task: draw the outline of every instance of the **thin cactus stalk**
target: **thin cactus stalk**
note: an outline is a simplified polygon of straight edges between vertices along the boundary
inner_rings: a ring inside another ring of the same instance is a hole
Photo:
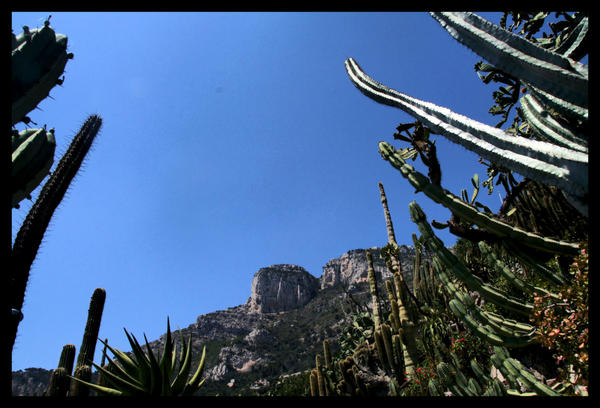
[[[11,267],[9,271],[9,301],[11,309],[18,311],[22,309],[30,268],[35,258],[52,215],[64,196],[71,182],[79,169],[101,126],[102,121],[99,116],[93,115],[86,120],[81,129],[73,139],[67,151],[61,159],[52,175],[45,184],[17,234],[11,251]],[[20,319],[14,317],[9,323],[9,345],[12,352]]]
[[[381,322],[378,296],[377,283],[374,270],[373,265],[372,255],[370,249],[366,249],[366,256],[368,267],[368,279],[370,291],[372,299],[373,314],[373,318],[375,326],[375,330],[379,330]]]
[[[504,241],[515,241],[530,248],[548,253],[572,256],[576,255],[578,250],[577,244],[554,239],[536,234],[511,225],[489,214],[480,211],[474,206],[467,203],[448,191],[431,183],[427,177],[415,169],[396,154],[396,150],[389,144],[385,142],[379,142],[379,150],[383,158],[399,171],[418,191],[424,193],[435,202],[443,205],[463,220],[473,223]]]
[[[90,303],[87,320],[82,342],[76,364],[74,377],[80,380],[75,382],[72,389],[71,394],[75,396],[89,396],[89,388],[82,385],[83,384],[79,381],[87,382],[91,381],[91,366],[93,362],[98,335],[100,327],[103,310],[106,297],[106,291],[101,288],[96,288],[93,294]]]
[[[310,391],[311,396],[315,397],[319,396],[318,383],[317,374],[315,369],[312,369],[310,373],[309,379]]]

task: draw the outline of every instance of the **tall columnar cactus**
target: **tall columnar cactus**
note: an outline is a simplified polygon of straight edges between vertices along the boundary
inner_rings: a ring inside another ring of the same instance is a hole
[[[29,272],[53,213],[63,198],[71,182],[75,176],[101,127],[102,121],[100,117],[92,115],[86,121],[79,132],[73,139],[68,149],[61,159],[53,173],[42,189],[36,201],[27,215],[14,241],[11,254],[11,267],[9,271],[9,303],[13,313],[8,329],[10,350],[12,351],[19,323],[22,317],[21,310],[23,304]]]
[[[528,346],[539,341],[537,328],[529,323],[533,309],[532,294],[542,294],[550,298],[556,297],[548,287],[567,284],[569,279],[564,270],[549,267],[545,262],[551,257],[569,260],[578,253],[578,243],[569,241],[574,237],[553,228],[543,228],[536,217],[537,211],[549,220],[569,213],[567,207],[572,206],[583,216],[583,225],[587,222],[589,189],[588,184],[588,76],[587,67],[571,58],[583,55],[588,31],[587,16],[577,15],[573,30],[559,40],[548,39],[536,43],[490,23],[471,13],[431,13],[434,18],[456,39],[494,65],[476,65],[476,69],[512,76],[511,86],[522,84],[528,93],[523,95],[504,89],[510,104],[520,101],[519,115],[528,133],[513,128],[510,132],[478,122],[428,102],[422,101],[384,86],[366,75],[353,58],[345,61],[349,78],[361,92],[377,102],[402,109],[433,133],[440,134],[474,152],[492,163],[493,168],[521,174],[526,179],[511,190],[504,179],[507,196],[497,216],[475,200],[479,187],[478,176],[472,179],[475,191],[470,201],[463,190],[463,200],[441,187],[441,172],[434,151],[421,151],[419,143],[428,143],[417,138],[396,137],[412,144],[413,148],[397,150],[386,142],[379,142],[379,150],[383,158],[399,171],[417,190],[452,211],[452,218],[447,224],[431,223],[437,228],[451,227],[450,231],[479,244],[479,249],[493,270],[523,295],[518,297],[497,288],[472,272],[436,237],[423,212],[414,201],[409,207],[411,217],[422,233],[420,240],[434,255],[432,270],[450,298],[448,304],[453,313],[471,332],[496,348],[492,362],[508,379],[508,394],[524,395],[517,384],[524,385],[529,392],[544,395],[557,395],[557,391],[540,382],[504,349]],[[440,378],[459,395],[481,395],[484,387],[458,373],[449,376],[450,365],[438,365]],[[406,162],[418,152],[430,170],[428,178]],[[511,319],[475,303],[472,292],[509,314]],[[520,270],[532,271],[544,285],[544,289],[525,280]],[[486,381],[488,393],[504,393],[495,381]],[[519,264],[519,272],[508,268],[501,259],[506,256]],[[569,204],[565,207],[554,194],[560,190]],[[432,382],[431,393],[439,393],[441,384]],[[490,178],[486,182],[490,191],[494,172],[487,171]],[[586,236],[575,234],[577,240]]]
[[[73,344],[68,344],[63,347],[57,368],[52,372],[49,386],[45,395],[52,396],[67,396],[70,388],[70,376],[72,372],[75,359],[76,348]]]
[[[92,114],[87,119],[41,190],[37,199],[27,215],[12,245],[10,268],[8,272],[8,301],[11,310],[8,325],[8,337],[9,352],[11,356],[19,323],[23,318],[22,308],[30,269],[52,216],[89,150],[102,124],[101,117]],[[69,59],[73,58],[73,54],[67,52],[67,36],[57,33],[50,27],[49,16],[42,28],[30,29],[26,25],[19,35],[12,34],[11,72],[11,100],[12,104],[11,121],[12,126],[20,122],[33,123],[27,115],[44,100],[55,85],[61,85],[64,79],[60,78]],[[10,181],[11,187],[11,205],[15,208],[19,208],[19,202],[29,197],[33,190],[41,184],[48,174],[54,160],[55,144],[54,129],[46,130],[45,124],[42,129],[26,129],[20,132],[15,129],[11,131],[12,160]]]
[[[74,376],[76,379],[89,382],[91,379],[91,369],[96,347],[106,296],[105,290],[101,288],[96,288],[92,296],[88,312],[88,316],[80,349],[75,369]],[[82,383],[78,381],[73,383],[71,395],[76,396],[89,396],[89,388],[81,385]]]

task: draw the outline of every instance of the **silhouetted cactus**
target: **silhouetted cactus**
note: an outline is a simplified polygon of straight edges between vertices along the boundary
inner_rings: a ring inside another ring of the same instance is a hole
[[[36,201],[26,217],[12,245],[8,284],[9,304],[11,310],[8,326],[8,338],[9,352],[11,356],[19,323],[23,319],[22,308],[30,269],[52,216],[78,170],[101,126],[101,119],[95,114],[88,118],[79,132],[73,139],[68,149],[43,187]],[[19,35],[12,34],[11,71],[11,126],[23,121],[25,124],[34,123],[26,115],[48,96],[51,89],[56,85],[61,85],[64,79],[60,78],[69,59],[73,58],[73,53],[67,53],[67,36],[57,33],[50,27],[49,16],[42,28],[30,29],[25,25]],[[27,129],[19,132],[13,128],[11,135],[12,156],[11,169],[11,205],[15,208],[19,208],[19,202],[25,198],[30,198],[30,194],[47,176],[54,160],[55,144],[54,129],[46,130],[45,124],[43,129]]]
[[[54,212],[63,198],[71,182],[79,169],[101,126],[102,120],[97,115],[93,115],[88,118],[79,132],[73,139],[68,149],[61,159],[51,176],[42,189],[36,201],[27,215],[14,241],[11,253],[11,266],[9,270],[9,302],[12,310],[20,311],[23,304],[30,268],[36,256],[46,230]],[[9,323],[9,342],[11,354],[20,319],[14,317]]]
[[[79,380],[87,382],[91,381],[91,367],[93,362],[95,351],[106,295],[105,289],[100,288],[96,288],[92,296],[88,312],[88,316],[84,333],[75,368],[74,377]],[[71,395],[76,396],[89,396],[89,389],[81,384],[81,382],[77,381],[73,383]]]
[[[72,372],[75,359],[76,350],[75,346],[71,344],[68,344],[63,347],[57,368],[52,373],[46,395],[51,396],[67,396],[70,388],[70,376]]]

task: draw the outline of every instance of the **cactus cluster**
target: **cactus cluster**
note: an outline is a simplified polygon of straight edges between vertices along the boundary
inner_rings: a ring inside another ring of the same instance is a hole
[[[54,86],[63,84],[62,76],[68,60],[73,58],[73,54],[67,52],[67,37],[54,31],[50,26],[49,16],[42,28],[31,29],[25,25],[21,34],[12,34],[11,75],[11,100],[12,104],[11,123],[11,143],[12,157],[10,183],[11,187],[11,204],[13,208],[19,208],[19,203],[24,199],[31,199],[31,194],[46,179],[37,199],[27,215],[17,234],[12,246],[8,292],[11,311],[8,331],[10,354],[14,345],[19,323],[23,318],[22,308],[30,269],[35,258],[53,213],[63,198],[71,182],[78,171],[102,124],[101,118],[93,114],[87,119],[52,173],[49,172],[53,164],[56,145],[54,128],[46,129],[46,125],[39,129],[28,128],[19,132],[13,127],[20,122],[37,125],[28,115],[47,97]]]
[[[563,24],[552,28],[560,35],[537,40],[531,37],[548,14],[540,13],[529,20],[514,12],[515,20],[527,20],[526,36],[522,37],[506,29],[506,13],[499,27],[472,13],[441,13],[430,13],[453,37],[489,62],[476,64],[475,70],[487,73],[483,80],[504,82],[508,86],[493,94],[496,104],[489,113],[502,114],[503,120],[494,128],[433,104],[391,89],[368,77],[353,58],[346,59],[346,70],[352,82],[361,92],[377,102],[400,108],[416,118],[417,122],[398,126],[393,138],[410,143],[410,147],[397,149],[387,142],[379,142],[379,152],[415,189],[451,211],[452,217],[447,223],[429,222],[417,202],[410,203],[409,212],[421,235],[412,237],[416,248],[413,294],[404,289],[398,260],[394,260],[395,240],[383,188],[380,184],[388,233],[387,264],[395,279],[386,283],[390,307],[387,321],[374,306],[376,326],[373,338],[363,348],[371,351],[388,377],[390,394],[403,395],[402,389],[417,378],[415,368],[426,354],[436,361],[436,370],[428,385],[429,395],[563,395],[567,387],[559,382],[550,387],[510,354],[510,350],[539,345],[540,332],[532,322],[534,296],[560,300],[554,289],[569,284],[570,278],[565,268],[579,252],[579,242],[587,239],[588,189],[588,90],[588,67],[572,58],[585,55],[588,35],[588,18],[580,12]],[[434,143],[429,140],[431,134],[439,134],[481,156],[480,162],[488,161],[488,179],[483,182],[491,194],[495,176],[508,193],[497,215],[476,200],[481,186],[477,174],[471,180],[474,190],[470,198],[464,189],[459,197],[443,188]],[[464,328],[493,350],[483,365],[475,359],[464,366],[443,342],[452,330],[450,323]],[[432,228],[450,228],[450,232],[472,243],[481,254],[484,270],[470,268],[435,235]],[[418,156],[429,169],[427,176],[417,171],[407,161]],[[510,109],[518,105],[517,116],[508,132],[499,128],[507,120]],[[427,250],[434,255],[433,262],[421,265],[420,250]],[[511,173],[518,173],[525,178],[517,183]],[[500,279],[508,286],[500,288],[495,283]],[[410,342],[419,337],[418,350]],[[401,368],[407,374],[401,378],[396,374]],[[414,134],[401,135],[414,127]]]

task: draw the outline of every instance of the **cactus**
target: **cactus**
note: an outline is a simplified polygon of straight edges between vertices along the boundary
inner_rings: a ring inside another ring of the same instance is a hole
[[[30,269],[52,216],[78,170],[101,126],[102,120],[96,115],[92,115],[86,121],[59,162],[55,170],[44,184],[37,199],[18,232],[11,249],[11,266],[9,270],[9,303],[11,311],[9,323],[9,346],[11,355],[20,321],[24,318],[21,310],[23,303]],[[68,60],[73,58],[73,53],[67,53],[67,36],[57,33],[50,27],[49,16],[42,28],[30,30],[26,25],[19,35],[12,34],[11,71],[11,126],[23,121],[26,125],[33,122],[26,115],[48,96],[54,86],[63,82],[62,75]],[[20,132],[14,129],[11,133],[12,160],[11,173],[12,196],[11,201],[12,207],[19,208],[19,202],[26,198],[30,199],[32,191],[38,187],[47,176],[54,160],[55,144],[54,128],[46,131],[45,124],[43,129],[26,129]]]
[[[375,326],[375,330],[379,329],[381,323],[380,314],[379,307],[380,309],[379,303],[377,285],[376,279],[373,266],[372,255],[370,249],[366,249],[366,256],[368,267],[368,278],[370,291],[372,299],[373,314],[373,318]]]
[[[523,347],[539,342],[536,327],[520,320],[532,318],[533,304],[529,301],[535,292],[554,297],[549,286],[566,284],[569,277],[562,271],[544,264],[554,256],[563,264],[578,253],[577,240],[586,239],[589,189],[588,182],[588,67],[571,58],[584,55],[588,36],[588,18],[580,14],[569,22],[571,28],[565,36],[539,39],[523,38],[503,28],[490,23],[472,13],[431,13],[434,18],[457,40],[491,63],[476,63],[476,71],[490,72],[483,81],[500,80],[510,85],[494,95],[497,104],[489,113],[505,115],[503,121],[494,128],[430,103],[403,94],[377,82],[367,75],[352,57],[345,61],[346,70],[353,84],[364,94],[377,102],[402,109],[416,119],[417,123],[400,125],[394,138],[411,143],[412,147],[396,149],[386,142],[379,142],[379,150],[383,158],[399,171],[417,190],[452,211],[452,219],[445,224],[432,222],[435,228],[449,227],[451,232],[478,244],[487,265],[524,296],[518,297],[500,289],[470,271],[435,235],[423,212],[414,201],[408,209],[422,236],[414,245],[420,250],[419,242],[435,254],[430,271],[435,272],[435,279],[426,279],[418,255],[415,260],[414,288],[417,299],[426,299],[421,289],[437,280],[449,296],[447,306],[468,330],[496,348],[491,360],[509,381],[509,390],[502,389],[498,380],[476,374],[478,378],[467,378],[456,364],[438,363],[439,379],[429,383],[430,394],[441,395],[446,388],[456,395],[558,395],[557,391],[536,380],[517,360],[510,358],[504,347]],[[439,134],[477,154],[488,161],[488,179],[483,184],[491,194],[493,178],[498,175],[508,194],[497,216],[476,200],[480,186],[477,174],[471,180],[475,189],[470,199],[463,189],[462,200],[441,186],[441,170],[435,154],[435,144],[429,140],[430,133]],[[535,273],[545,287],[534,286],[504,264],[504,255],[519,263],[519,269]],[[469,291],[519,319],[509,318],[476,304]],[[507,119],[508,110],[519,101],[520,105],[512,127],[507,132],[499,128]],[[418,154],[429,169],[428,178],[406,162]],[[393,231],[380,184],[388,230],[388,254],[394,255],[395,239],[389,238]],[[385,345],[381,332],[375,343],[383,359]],[[426,350],[440,357],[442,352],[428,343]],[[416,132],[408,138],[399,133],[413,126]],[[517,184],[510,172],[520,173],[525,179]],[[426,294],[431,302],[438,295],[432,290]],[[401,286],[396,285],[398,299],[403,300]],[[533,20],[543,21],[547,13],[540,13]],[[519,97],[520,83],[528,94]],[[525,384],[527,391],[518,388],[519,383]],[[563,222],[577,224],[562,228]],[[402,330],[403,340],[411,338]],[[395,383],[389,386],[397,392]],[[394,265],[387,265],[394,272]]]
[[[18,209],[19,203],[25,198],[29,198],[32,191],[39,186],[39,185],[48,174],[54,160],[54,153],[56,145],[54,133],[54,128],[47,131],[44,129],[26,129],[11,137],[12,148],[11,187],[12,201],[11,206]]]
[[[91,381],[91,365],[94,359],[95,349],[102,317],[106,295],[105,289],[100,288],[96,288],[92,296],[88,312],[88,316],[80,349],[75,368],[74,376],[78,381],[73,383],[71,395],[84,397],[89,395],[89,389],[80,385],[85,381]]]
[[[204,347],[198,366],[192,377],[188,379],[192,362],[191,337],[186,341],[181,333],[181,350],[177,359],[176,347],[172,339],[170,328],[169,319],[167,319],[167,330],[164,349],[160,360],[155,356],[148,343],[146,336],[144,335],[147,353],[145,353],[135,337],[124,330],[133,352],[134,358],[100,340],[113,355],[115,360],[107,356],[109,363],[107,369],[92,362],[93,366],[103,374],[104,378],[112,386],[103,386],[78,379],[73,376],[73,379],[102,395],[115,396],[145,395],[162,396],[190,396],[197,392],[204,382],[201,377],[204,367],[206,351],[206,347]]]
[[[20,311],[23,304],[30,269],[52,216],[65,194],[71,182],[79,169],[101,126],[102,120],[97,115],[91,115],[72,141],[68,149],[59,162],[54,172],[42,189],[36,201],[27,215],[14,241],[11,253],[11,267],[9,271],[9,299],[11,310]],[[9,322],[9,344],[12,351],[20,319],[14,318]]]
[[[57,369],[53,371],[50,379],[50,383],[47,390],[46,395],[51,396],[66,396],[70,387],[70,376],[72,371],[74,362],[76,349],[74,345],[68,344],[63,347],[58,364]]]
[[[12,125],[21,121],[30,122],[26,115],[48,96],[51,89],[58,84],[62,84],[60,77],[63,73],[68,60],[73,58],[73,54],[66,52],[68,37],[61,34],[56,34],[50,26],[49,16],[41,29],[30,29],[26,26],[22,27],[24,32],[16,36],[12,33],[11,75],[12,89],[11,93],[12,103]]]
[[[346,69],[352,81],[362,93],[379,102],[402,109],[436,132],[493,162],[516,171],[529,178],[559,187],[578,210],[587,215],[588,178],[588,154],[580,148],[574,149],[546,142],[515,137],[499,129],[491,127],[430,103],[413,98],[382,85],[367,76],[353,59],[349,57],[346,61]],[[587,120],[587,91],[588,75],[586,66],[554,52],[546,50],[490,23],[471,13],[431,13],[454,37],[485,58],[489,58],[495,66],[516,77],[522,75],[532,95],[543,102],[550,100],[581,120]]]

